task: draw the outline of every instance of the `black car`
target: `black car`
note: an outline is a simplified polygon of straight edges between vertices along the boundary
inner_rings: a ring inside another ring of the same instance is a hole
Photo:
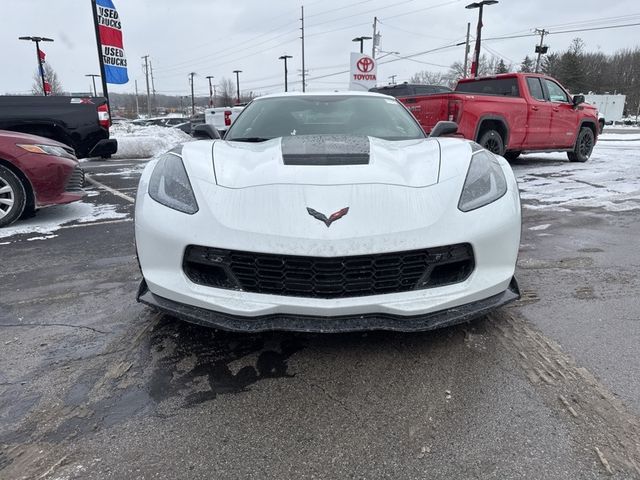
[[[414,84],[402,83],[403,84],[389,85],[381,87],[375,87],[368,90],[371,92],[379,93],[396,97],[404,97],[416,95],[428,95],[452,92],[452,89],[448,87],[439,85]]]

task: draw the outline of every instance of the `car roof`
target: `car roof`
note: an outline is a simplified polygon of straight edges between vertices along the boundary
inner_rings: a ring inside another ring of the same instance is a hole
[[[385,98],[394,98],[387,95],[365,91],[319,91],[317,92],[285,92],[265,95],[260,97],[257,97],[256,100],[260,99],[275,98],[297,97],[314,96],[363,96]]]

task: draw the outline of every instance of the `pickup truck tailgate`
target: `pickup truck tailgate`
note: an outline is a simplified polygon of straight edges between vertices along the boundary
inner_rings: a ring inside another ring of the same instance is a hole
[[[412,113],[428,135],[438,121],[448,120],[448,108],[449,100],[452,94],[437,94],[426,96],[416,96],[400,98],[398,100],[402,102]]]

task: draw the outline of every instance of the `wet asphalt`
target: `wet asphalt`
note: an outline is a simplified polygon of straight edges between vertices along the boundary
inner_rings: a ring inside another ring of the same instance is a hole
[[[274,333],[247,335],[221,332],[180,322],[136,303],[135,294],[140,278],[134,256],[132,212],[139,163],[130,161],[85,162],[89,177],[125,195],[118,196],[93,184],[91,202],[115,205],[127,218],[63,227],[53,239],[26,241],[34,234],[10,237],[0,251],[0,478],[89,479],[333,478],[446,479],[556,479],[640,478],[640,276],[640,211],[609,213],[595,208],[568,212],[524,210],[523,239],[517,274],[524,297],[518,303],[468,324],[421,334],[383,333],[329,335]],[[552,225],[543,231],[529,229],[541,224]]]

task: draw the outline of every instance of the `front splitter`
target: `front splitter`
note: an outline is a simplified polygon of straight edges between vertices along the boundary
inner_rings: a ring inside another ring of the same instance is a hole
[[[177,302],[161,297],[150,292],[145,281],[141,282],[137,297],[138,301],[185,321],[192,323],[224,330],[240,332],[285,331],[328,333],[381,330],[404,332],[413,332],[430,330],[467,322],[484,315],[495,309],[520,298],[520,293],[516,279],[513,277],[507,289],[501,293],[482,300],[432,313],[410,316],[375,313],[359,315],[329,316],[319,316],[284,314],[272,314],[252,317],[232,315],[214,311]]]

